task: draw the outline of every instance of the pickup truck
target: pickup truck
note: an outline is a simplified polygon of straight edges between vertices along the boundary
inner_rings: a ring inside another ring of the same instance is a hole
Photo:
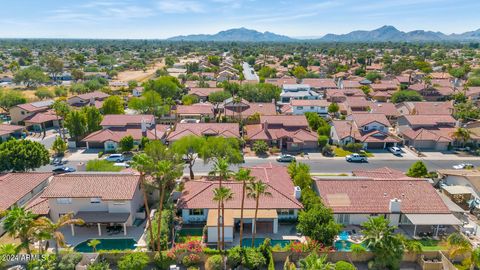
[[[349,162],[368,162],[367,156],[362,154],[354,153],[350,155],[347,155],[346,157],[346,161]]]

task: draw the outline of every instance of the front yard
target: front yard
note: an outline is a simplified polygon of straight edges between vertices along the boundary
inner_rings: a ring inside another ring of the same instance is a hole
[[[334,145],[333,150],[333,151],[336,157],[344,157],[353,153],[340,147],[335,147]],[[371,152],[362,150],[359,152],[362,153],[366,155],[368,157],[372,157],[374,156]]]

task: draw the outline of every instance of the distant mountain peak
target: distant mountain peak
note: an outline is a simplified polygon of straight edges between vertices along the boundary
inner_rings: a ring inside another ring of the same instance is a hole
[[[254,42],[289,42],[295,40],[286,36],[280,35],[267,31],[263,33],[255,30],[244,28],[246,27],[240,27],[221,31],[215,34],[211,35],[196,35],[178,36],[170,38],[167,40],[178,41],[220,41],[218,42],[227,41]]]

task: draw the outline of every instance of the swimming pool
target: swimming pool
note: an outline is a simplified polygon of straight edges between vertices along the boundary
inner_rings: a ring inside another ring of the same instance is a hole
[[[137,243],[134,239],[130,238],[119,238],[115,239],[97,239],[101,242],[96,247],[96,251],[103,250],[131,250],[135,249],[135,244]],[[82,242],[74,247],[74,250],[78,252],[88,253],[93,252],[93,248],[89,246],[88,247],[88,242],[93,239],[89,239],[83,242]]]
[[[352,244],[356,244],[355,243],[349,240],[337,240],[334,242],[334,246],[335,250],[339,251],[343,251],[347,252],[351,251],[351,248]],[[363,245],[365,244],[361,243],[362,246],[365,246]]]
[[[282,248],[286,246],[292,242],[294,242],[290,240],[271,240],[271,245],[272,247],[278,245],[280,245]],[[251,247],[252,242],[252,238],[244,238],[242,242],[242,246],[245,247]],[[255,247],[259,247],[264,242],[265,238],[255,238],[254,245]]]

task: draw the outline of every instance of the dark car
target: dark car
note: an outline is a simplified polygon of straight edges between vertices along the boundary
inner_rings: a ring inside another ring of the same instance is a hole
[[[52,170],[53,173],[56,174],[68,173],[75,172],[76,170],[75,168],[64,166],[60,166],[62,167],[57,167]]]
[[[280,156],[276,159],[279,162],[292,162],[296,161],[296,158],[293,156],[288,154],[284,154]]]

